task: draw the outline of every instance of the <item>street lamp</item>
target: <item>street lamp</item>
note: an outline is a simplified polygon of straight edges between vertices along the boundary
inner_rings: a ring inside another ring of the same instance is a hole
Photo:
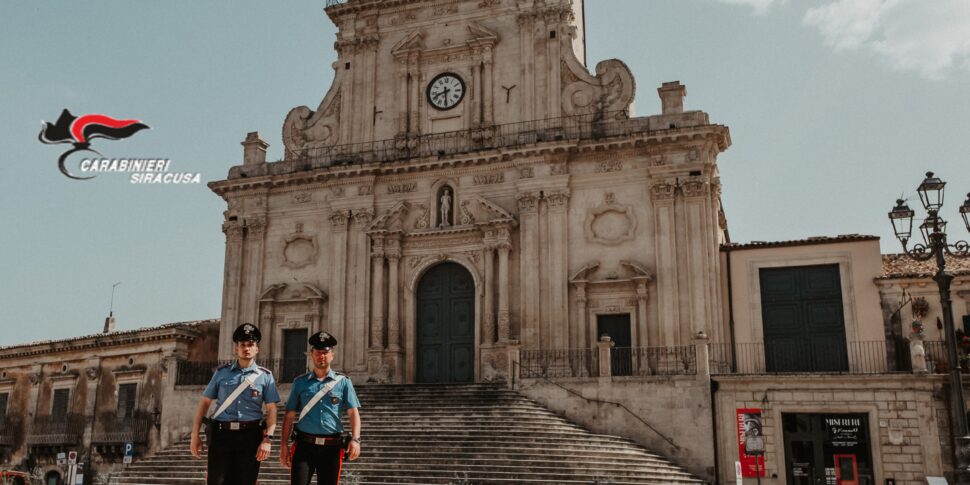
[[[936,260],[937,271],[933,277],[939,288],[947,347],[948,364],[950,369],[950,392],[951,408],[954,414],[954,444],[957,463],[956,476],[957,484],[970,485],[970,434],[967,427],[967,418],[960,369],[957,354],[950,288],[953,276],[945,272],[945,255],[956,258],[970,258],[970,244],[962,240],[952,244],[947,242],[946,223],[939,215],[944,199],[945,182],[928,171],[926,177],[916,190],[928,215],[919,228],[924,240],[923,244],[915,244],[911,249],[908,244],[911,235],[914,212],[900,199],[889,215],[896,236],[902,244],[905,254],[917,261]],[[970,232],[970,193],[959,210],[968,232]]]

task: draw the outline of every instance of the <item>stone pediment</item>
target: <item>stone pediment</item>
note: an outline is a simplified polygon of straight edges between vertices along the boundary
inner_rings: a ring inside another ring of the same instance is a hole
[[[410,204],[404,200],[396,204],[384,214],[376,218],[364,231],[368,233],[383,231],[400,231],[404,230],[405,219],[410,211]]]
[[[468,30],[470,31],[472,38],[467,43],[474,46],[491,46],[496,44],[499,40],[498,34],[474,22],[470,22],[468,25]]]
[[[295,283],[291,284],[283,283],[271,285],[260,295],[260,301],[273,301],[277,302],[284,301],[299,301],[315,299],[319,299],[324,301],[328,301],[328,295],[321,289],[309,283]]]
[[[653,276],[639,263],[625,260],[621,260],[616,268],[610,269],[602,268],[600,262],[591,262],[586,264],[579,270],[572,275],[569,280],[571,283],[598,284],[624,283],[635,282],[649,282],[653,280]]]
[[[408,34],[391,49],[391,54],[397,58],[404,57],[413,52],[420,52],[426,49],[424,43],[425,35],[419,29]]]

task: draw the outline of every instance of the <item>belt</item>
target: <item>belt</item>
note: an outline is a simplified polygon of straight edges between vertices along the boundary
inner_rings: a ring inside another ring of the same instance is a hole
[[[262,427],[262,420],[256,420],[254,421],[233,421],[229,422],[217,421],[213,421],[214,429],[221,431],[237,431],[253,429]]]
[[[323,436],[304,433],[298,433],[296,438],[300,442],[321,446],[334,445],[341,445],[341,436],[339,435]]]

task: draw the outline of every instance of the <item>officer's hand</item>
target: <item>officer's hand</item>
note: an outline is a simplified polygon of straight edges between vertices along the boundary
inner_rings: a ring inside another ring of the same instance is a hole
[[[281,445],[280,450],[280,462],[284,467],[289,468],[291,465],[291,458],[289,452],[289,447]]]
[[[192,455],[197,459],[201,459],[201,441],[198,433],[194,431],[191,435],[190,450]]]
[[[352,461],[356,460],[360,454],[360,444],[355,441],[351,441],[348,448],[349,454],[348,460]]]
[[[256,456],[257,461],[262,461],[269,457],[271,453],[271,443],[268,441],[262,441],[257,451]]]

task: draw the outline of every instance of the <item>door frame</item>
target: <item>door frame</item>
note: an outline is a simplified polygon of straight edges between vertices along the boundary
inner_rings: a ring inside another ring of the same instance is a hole
[[[421,260],[407,280],[404,290],[404,320],[400,330],[405,354],[404,365],[405,383],[416,383],[417,313],[417,287],[421,279],[431,268],[444,263],[456,263],[463,267],[472,277],[474,288],[473,298],[474,308],[474,319],[473,382],[480,382],[481,338],[482,311],[484,294],[483,277],[477,264],[465,253],[460,254],[443,254]]]

